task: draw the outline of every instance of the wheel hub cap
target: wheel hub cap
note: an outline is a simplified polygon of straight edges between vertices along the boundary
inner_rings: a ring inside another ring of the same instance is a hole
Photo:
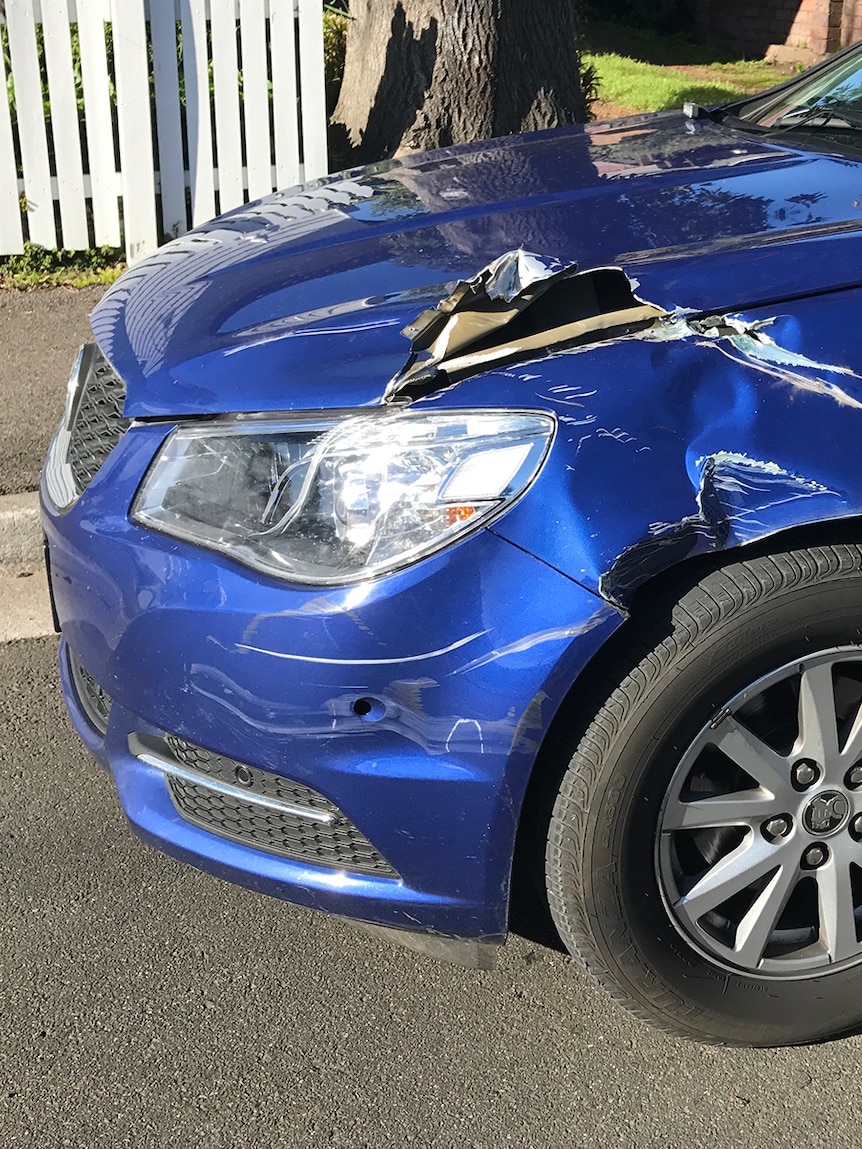
[[[848,819],[851,807],[848,798],[838,791],[827,791],[817,796],[805,807],[802,818],[805,828],[813,835],[820,837],[830,835],[841,829]]]

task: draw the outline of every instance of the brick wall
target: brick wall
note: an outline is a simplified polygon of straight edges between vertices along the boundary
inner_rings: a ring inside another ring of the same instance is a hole
[[[862,1],[855,3],[844,3],[843,8],[843,14],[841,36],[841,44],[848,44],[862,38]]]
[[[747,55],[758,57],[765,55],[772,46],[786,46],[816,58],[862,37],[862,0],[741,0],[695,0],[697,31],[700,38],[723,45]]]

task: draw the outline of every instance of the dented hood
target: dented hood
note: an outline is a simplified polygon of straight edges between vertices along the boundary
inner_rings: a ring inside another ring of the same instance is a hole
[[[388,382],[405,367],[411,344],[402,331],[449,293],[455,281],[470,278],[506,250],[525,248],[582,268],[621,267],[637,286],[639,297],[669,312],[725,312],[853,285],[860,280],[857,246],[862,236],[862,187],[859,165],[832,156],[803,152],[678,113],[665,113],[405,157],[270,197],[201,227],[139,264],[106,293],[91,319],[98,342],[127,382],[127,415],[155,416],[371,405],[382,402]]]

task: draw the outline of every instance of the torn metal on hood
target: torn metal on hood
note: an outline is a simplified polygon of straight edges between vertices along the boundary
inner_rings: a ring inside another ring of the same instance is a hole
[[[631,333],[660,320],[668,313],[635,297],[632,283],[620,268],[606,267],[579,273],[577,263],[565,265],[558,260],[517,249],[499,257],[470,280],[459,281],[452,292],[435,307],[424,312],[401,332],[413,344],[406,366],[387,384],[385,402],[401,395],[415,397],[493,367],[520,361],[585,341]]]

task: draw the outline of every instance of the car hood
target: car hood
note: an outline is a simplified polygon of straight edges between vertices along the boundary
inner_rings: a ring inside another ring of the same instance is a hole
[[[798,150],[674,112],[530,135],[405,157],[274,195],[206,224],[139,263],[107,292],[91,317],[97,341],[127,383],[126,414],[137,417],[377,405],[411,350],[402,329],[449,292],[454,281],[472,277],[502,252],[521,247],[582,268],[621,266],[641,297],[668,311],[724,313],[854,285],[860,279],[854,247],[862,236],[862,189],[858,165],[839,157]]]

